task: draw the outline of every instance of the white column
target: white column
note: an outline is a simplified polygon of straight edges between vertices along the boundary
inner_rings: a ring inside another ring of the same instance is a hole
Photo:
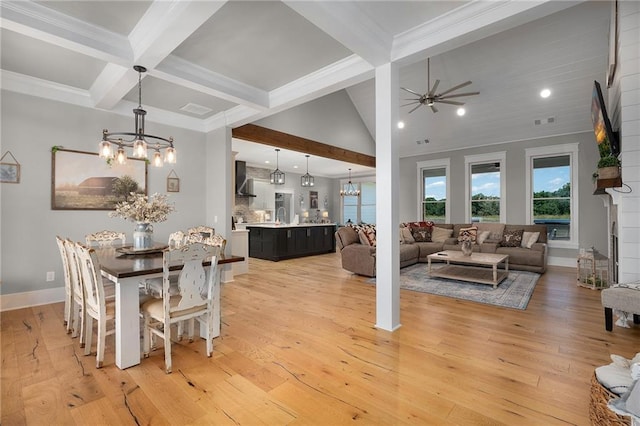
[[[618,208],[619,232],[619,282],[623,283],[636,281],[640,280],[640,225],[638,219],[640,215],[640,55],[640,2],[630,1],[619,1],[619,62],[620,84],[621,122],[620,136],[622,153],[621,157],[623,182],[627,185],[621,190],[625,192],[620,195]]]
[[[215,228],[216,233],[222,235],[227,241],[226,253],[231,253],[232,240],[231,225],[233,186],[233,176],[232,145],[231,128],[225,127],[207,133],[206,140],[205,155],[207,159],[205,181],[201,183],[201,191],[206,200],[206,224]],[[233,275],[231,265],[224,266],[223,282],[232,281]]]
[[[376,327],[391,331],[400,327],[399,268],[399,194],[399,161],[396,137],[399,102],[399,85],[398,68],[396,64],[389,63],[376,68],[375,75],[376,123],[376,232],[377,236],[376,271]]]

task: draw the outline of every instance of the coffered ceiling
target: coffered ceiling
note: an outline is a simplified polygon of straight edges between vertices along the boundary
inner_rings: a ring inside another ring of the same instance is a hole
[[[340,90],[345,90],[375,140],[375,95],[373,79],[375,67],[393,60],[400,66],[400,85],[422,93],[427,90],[426,57],[431,57],[431,80],[439,79],[442,90],[471,79],[473,83],[462,91],[479,91],[481,95],[464,98],[467,115],[458,118],[455,106],[441,105],[436,115],[424,106],[410,114],[402,106],[398,116],[406,124],[397,137],[401,156],[585,131],[590,128],[590,97],[593,80],[605,81],[607,68],[610,2],[586,1],[316,1],[155,1],[1,1],[2,89],[113,112],[128,116],[137,104],[137,75],[131,67],[136,63],[149,68],[143,80],[143,107],[148,111],[147,128],[151,131],[154,121],[205,132],[224,126],[238,127]],[[264,163],[265,148],[249,143],[233,142],[240,159],[257,164]],[[316,176],[346,176],[345,163],[313,163]],[[290,157],[283,151],[280,158],[280,169],[294,171],[293,164],[304,167],[299,154]],[[542,100],[537,94],[544,86],[552,89],[552,97]],[[534,125],[534,121],[552,118],[553,124]],[[353,165],[355,175],[367,169]],[[189,104],[204,112],[182,109]],[[402,105],[408,93],[399,91]]]

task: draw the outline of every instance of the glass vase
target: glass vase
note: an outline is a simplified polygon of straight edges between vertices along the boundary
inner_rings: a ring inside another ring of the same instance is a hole
[[[137,222],[133,234],[133,250],[139,250],[150,249],[153,245],[153,225],[149,223],[143,222]]]
[[[471,241],[467,240],[461,243],[461,250],[464,256],[471,256],[472,252],[472,246]]]

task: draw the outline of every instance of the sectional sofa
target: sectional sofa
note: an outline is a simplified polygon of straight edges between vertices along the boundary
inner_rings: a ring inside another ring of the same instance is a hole
[[[548,251],[547,242],[547,229],[545,225],[521,225],[494,223],[452,224],[436,224],[429,222],[412,222],[401,224],[399,229],[400,249],[400,268],[422,262],[427,263],[427,255],[444,250],[461,250],[461,242],[463,238],[471,238],[473,252],[509,254],[509,269],[542,273],[546,271]],[[354,273],[370,277],[376,277],[376,250],[375,225],[352,225],[339,228],[336,232],[336,244],[341,255],[343,268]]]

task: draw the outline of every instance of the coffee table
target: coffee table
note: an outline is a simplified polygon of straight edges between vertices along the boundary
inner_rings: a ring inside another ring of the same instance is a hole
[[[472,253],[471,256],[465,256],[461,251],[447,250],[427,255],[429,275],[445,278],[492,285],[494,289],[497,288],[498,284],[508,277],[508,262],[509,256],[504,254],[484,253]],[[441,268],[432,271],[431,264],[432,260],[446,261],[446,265]],[[499,263],[504,263],[504,269],[498,269]],[[488,268],[482,266],[492,266]]]

